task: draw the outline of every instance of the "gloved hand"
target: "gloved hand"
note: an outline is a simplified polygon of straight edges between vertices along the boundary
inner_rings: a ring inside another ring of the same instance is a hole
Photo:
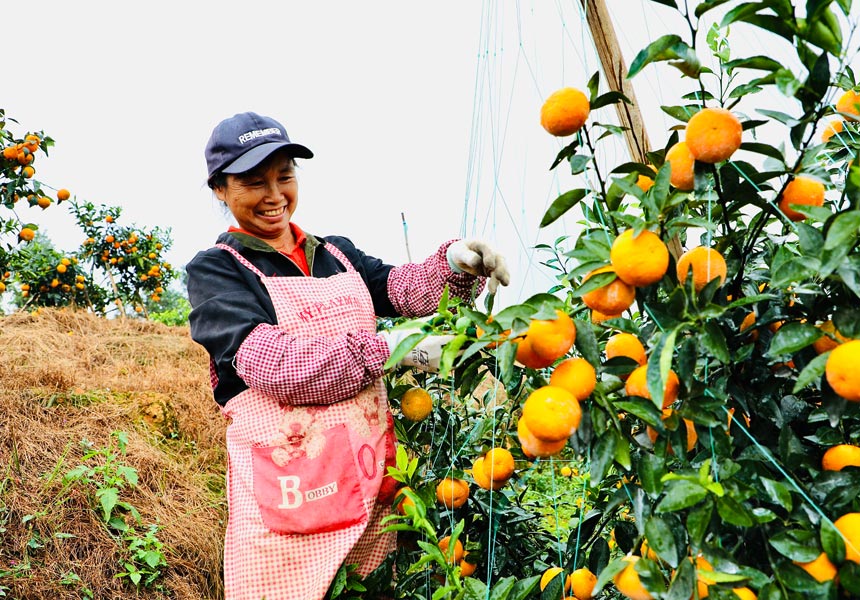
[[[435,335],[429,334],[423,339],[400,360],[399,364],[414,367],[426,372],[438,373],[443,347],[455,336],[449,335]],[[410,335],[424,332],[418,327],[413,328],[397,329],[383,331],[379,334],[387,342],[390,353],[394,352],[398,345]]]
[[[448,248],[446,254],[449,265],[455,273],[465,272],[473,275],[488,277],[488,288],[490,293],[494,295],[499,284],[507,286],[510,281],[510,276],[504,257],[493,249],[484,241],[476,239],[460,240],[451,244]]]

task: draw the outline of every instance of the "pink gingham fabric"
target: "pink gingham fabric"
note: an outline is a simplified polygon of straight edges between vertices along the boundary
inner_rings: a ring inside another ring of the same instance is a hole
[[[376,378],[363,388],[337,402],[293,404],[254,386],[228,401],[222,410],[230,422],[227,429],[228,468],[227,481],[229,516],[225,540],[225,590],[226,600],[321,600],[341,563],[357,563],[359,574],[368,575],[394,548],[395,534],[382,532],[381,519],[391,511],[387,502],[377,501],[386,462],[394,447],[393,430],[383,382]],[[255,489],[254,454],[269,457],[277,464],[283,465],[290,477],[303,475],[288,471],[291,464],[302,464],[297,459],[326,458],[326,432],[346,425],[355,478],[360,491],[362,513],[358,523],[334,530],[308,534],[277,533],[265,525]],[[339,339],[349,332],[365,332],[372,335],[376,328],[372,300],[361,278],[344,256],[330,245],[326,248],[344,264],[348,272],[325,278],[301,277],[266,277],[230,246],[218,246],[232,253],[244,265],[259,275],[271,297],[278,317],[278,328],[298,338]],[[314,358],[315,347],[304,347],[305,354],[290,354],[294,365]],[[319,386],[333,395],[348,393],[349,385],[334,392],[331,383]],[[307,400],[307,392],[298,394]]]
[[[454,273],[449,264],[446,255],[448,247],[457,240],[450,240],[441,245],[439,249],[422,263],[410,263],[393,268],[389,274],[387,287],[389,297],[394,307],[403,317],[419,317],[429,315],[436,312],[445,284],[448,283],[450,295],[471,302],[472,288],[477,279],[479,283],[475,290],[475,296],[480,295],[487,280],[465,273]]]

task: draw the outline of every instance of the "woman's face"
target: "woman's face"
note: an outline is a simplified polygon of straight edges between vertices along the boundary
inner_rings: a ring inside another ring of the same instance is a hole
[[[281,152],[276,152],[251,171],[236,175],[228,174],[225,186],[214,189],[217,198],[225,203],[242,229],[260,238],[273,243],[277,248],[292,239],[289,222],[297,204],[298,190],[293,159]]]

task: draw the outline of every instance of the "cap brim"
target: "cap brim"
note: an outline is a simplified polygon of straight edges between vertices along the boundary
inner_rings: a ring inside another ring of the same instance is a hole
[[[298,158],[309,159],[313,157],[312,151],[303,145],[294,143],[273,142],[256,146],[225,167],[221,169],[221,173],[236,174],[247,172],[257,166],[277,150],[286,149],[291,157]]]

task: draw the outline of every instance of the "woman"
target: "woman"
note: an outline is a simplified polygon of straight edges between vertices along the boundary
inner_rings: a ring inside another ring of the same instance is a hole
[[[510,282],[503,258],[478,240],[446,242],[425,262],[394,267],[363,253],[344,237],[317,237],[304,232],[290,220],[299,200],[294,159],[314,156],[307,147],[291,142],[281,123],[254,113],[242,113],[222,121],[214,130],[205,150],[210,187],[238,224],[219,236],[215,247],[200,253],[187,265],[192,337],[210,353],[210,373],[215,399],[230,422],[227,431],[229,517],[225,541],[225,586],[227,600],[322,599],[341,564],[357,564],[359,574],[368,575],[393,549],[394,535],[382,532],[381,518],[388,514],[394,490],[392,479],[382,477],[394,456],[394,433],[383,382],[383,367],[403,333],[376,333],[376,316],[422,316],[434,313],[445,284],[453,295],[466,299],[490,277],[489,288]],[[401,362],[429,371],[437,369],[443,339],[428,337]]]

